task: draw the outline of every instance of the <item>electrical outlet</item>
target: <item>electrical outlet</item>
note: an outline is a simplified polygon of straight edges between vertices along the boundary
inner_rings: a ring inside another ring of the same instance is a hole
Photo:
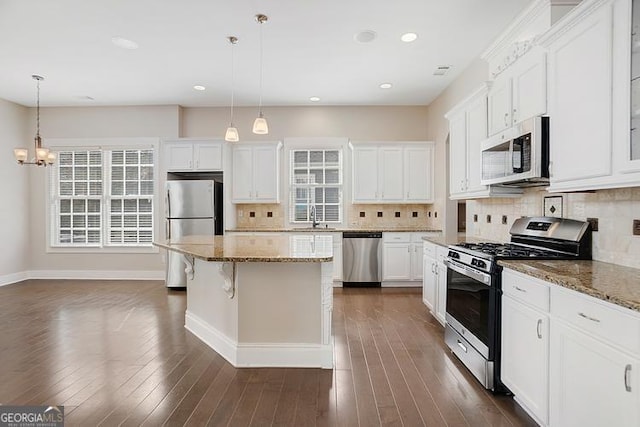
[[[636,236],[640,236],[640,220],[636,219],[634,219],[633,222],[633,232],[632,234]]]
[[[585,220],[591,224],[592,231],[598,231],[598,218],[588,218]]]

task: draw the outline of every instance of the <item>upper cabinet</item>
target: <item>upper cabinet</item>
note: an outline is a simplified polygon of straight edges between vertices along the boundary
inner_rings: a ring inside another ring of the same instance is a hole
[[[434,144],[429,142],[409,143],[394,142],[382,143],[350,144],[352,151],[352,193],[353,203],[433,203],[434,155]]]
[[[638,59],[633,50],[631,41],[637,39],[636,32],[640,23],[632,23],[632,0],[585,0],[541,38],[541,44],[548,49],[549,82],[550,150],[550,191],[574,191],[633,186],[640,185],[640,155],[632,100],[637,103],[638,99],[633,91],[635,78],[640,77],[640,69],[637,65]]]
[[[164,141],[164,147],[165,167],[168,172],[199,171],[221,171],[223,168],[222,142],[210,140],[199,140],[185,139],[181,140]]]
[[[516,62],[502,72],[493,82],[488,95],[488,120],[489,126],[488,135],[492,136],[507,129],[523,120],[539,115],[545,114],[547,109],[546,54],[539,48],[534,48],[518,58]]]
[[[279,203],[279,184],[280,168],[279,164],[281,143],[277,142],[269,143],[257,143],[235,144],[232,149],[232,203]]]
[[[451,199],[465,199],[489,197],[495,195],[499,195],[503,197],[522,194],[522,189],[481,185],[481,142],[487,138],[487,90],[484,85],[466,99],[457,105],[445,115],[450,125],[449,145],[450,173],[450,183],[449,187]]]

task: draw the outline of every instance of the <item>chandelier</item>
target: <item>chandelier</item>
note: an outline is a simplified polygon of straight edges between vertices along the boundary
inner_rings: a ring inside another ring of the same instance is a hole
[[[56,154],[52,152],[48,149],[42,146],[42,141],[40,135],[40,82],[44,80],[43,76],[36,75],[32,75],[32,77],[37,83],[37,94],[36,117],[36,134],[34,139],[35,151],[35,157],[30,161],[26,161],[29,157],[29,153],[27,148],[14,148],[14,155],[17,161],[21,165],[32,165],[43,166],[52,165],[56,159]]]

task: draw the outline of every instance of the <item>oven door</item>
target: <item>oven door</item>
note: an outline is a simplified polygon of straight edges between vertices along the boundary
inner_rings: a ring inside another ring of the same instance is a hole
[[[496,289],[493,278],[491,275],[461,264],[451,259],[444,259],[447,267],[446,316],[447,322],[481,354],[488,360],[493,360],[495,348],[496,323],[498,319],[496,304]]]

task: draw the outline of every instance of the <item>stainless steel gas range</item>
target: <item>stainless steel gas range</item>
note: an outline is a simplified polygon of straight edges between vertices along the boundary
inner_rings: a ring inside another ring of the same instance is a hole
[[[445,341],[454,354],[459,358],[484,387],[495,392],[507,391],[500,381],[500,334],[501,308],[501,268],[496,262],[501,259],[591,259],[591,231],[589,223],[580,221],[548,217],[523,217],[516,220],[510,230],[511,239],[510,243],[465,243],[449,246],[448,256],[444,261],[447,267],[446,314]]]

